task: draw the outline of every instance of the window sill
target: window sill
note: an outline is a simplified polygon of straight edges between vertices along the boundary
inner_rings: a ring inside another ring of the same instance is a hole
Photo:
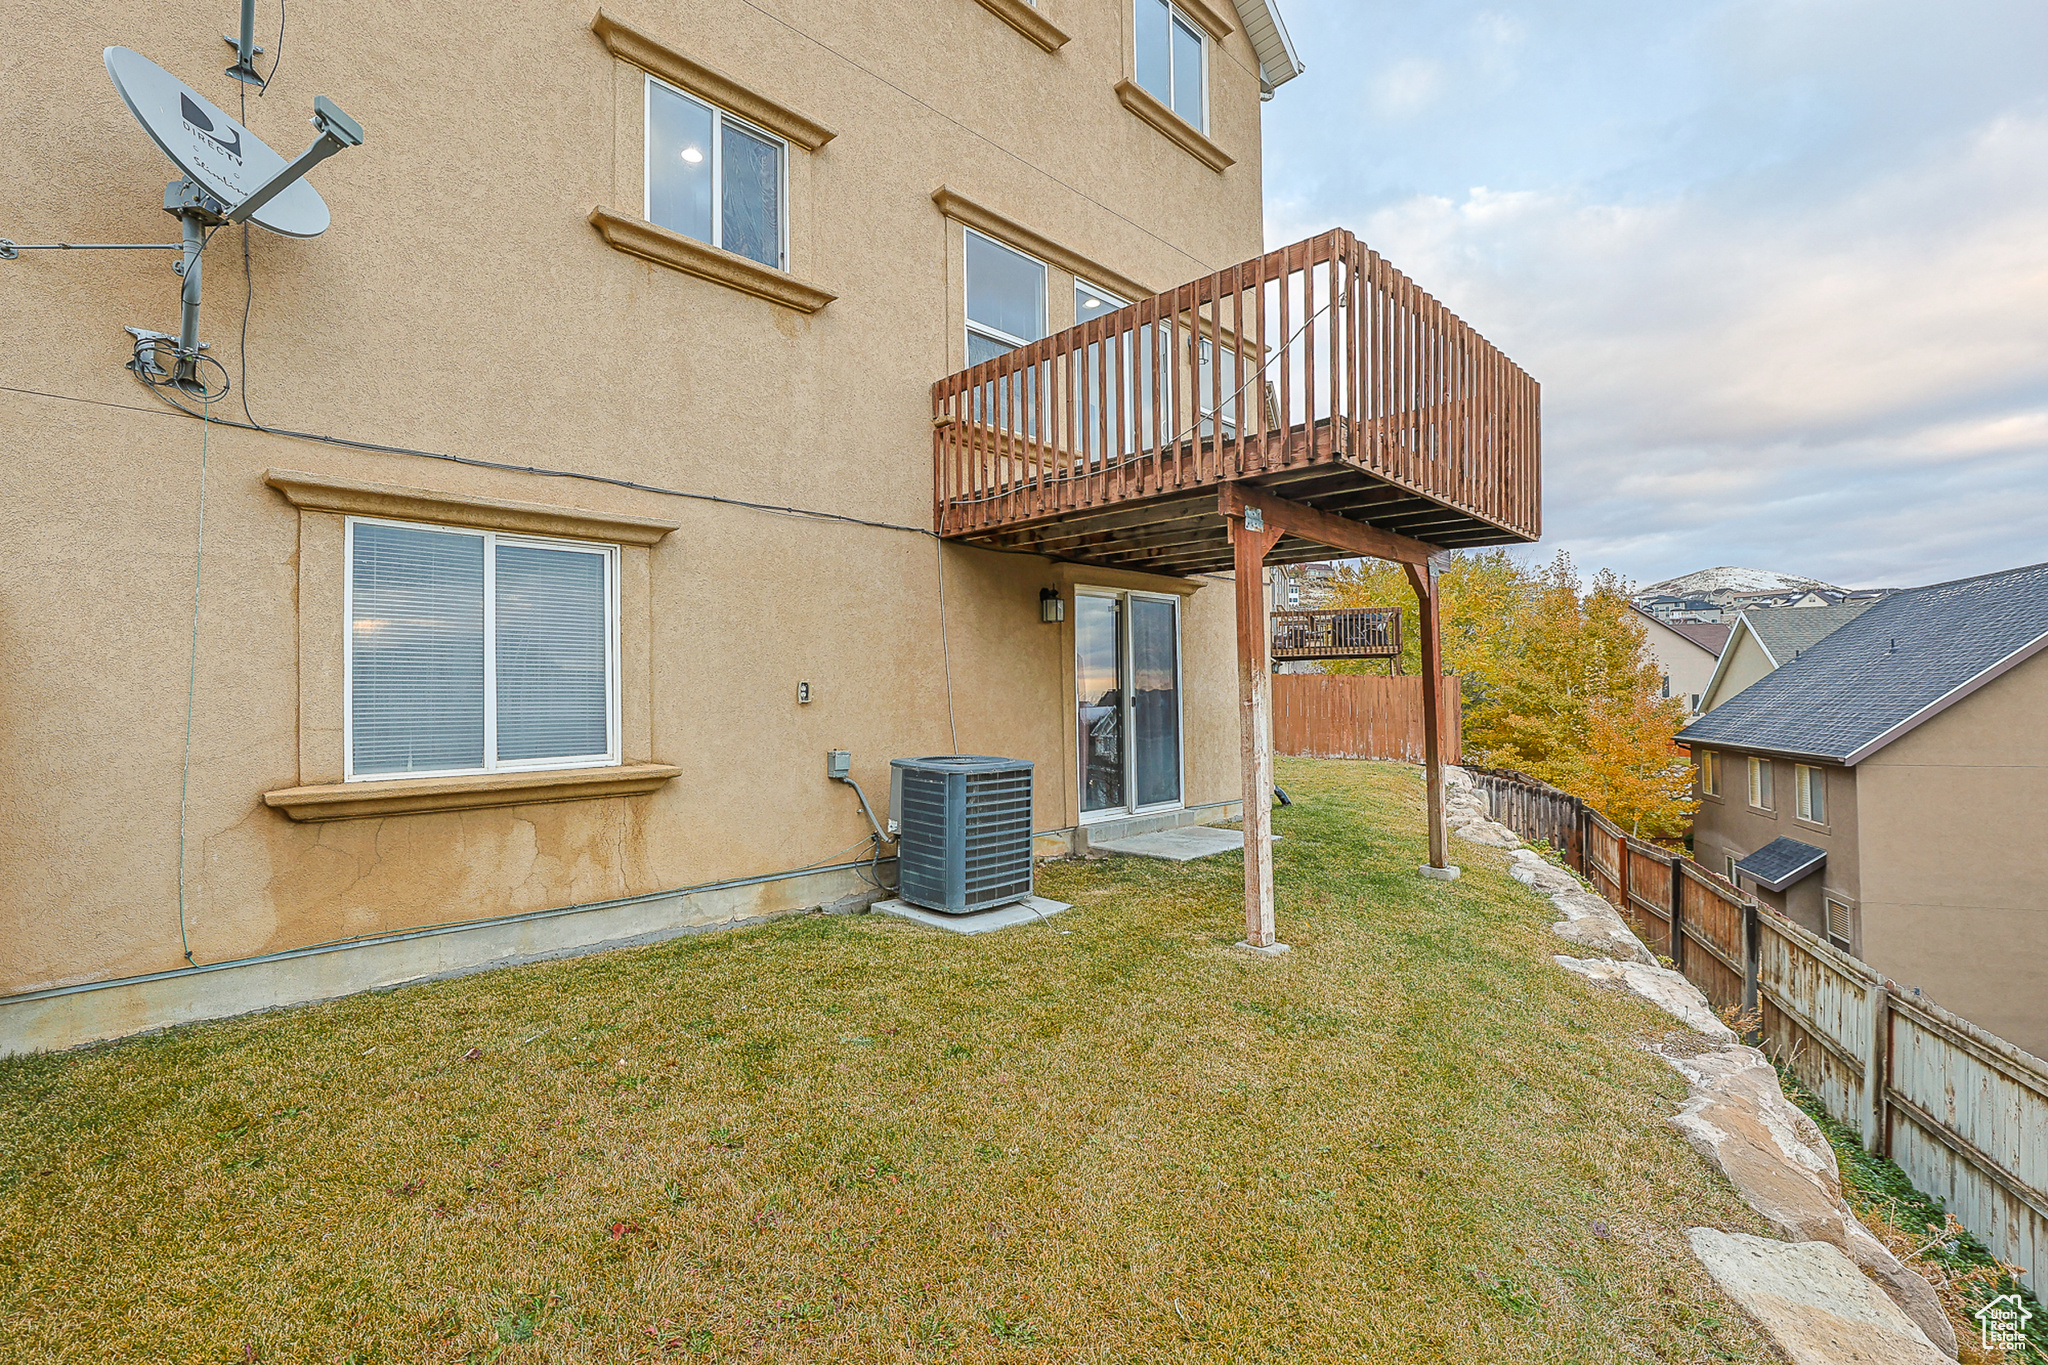
[[[338,783],[288,788],[264,793],[264,802],[295,820],[314,822],[477,809],[649,794],[682,772],[679,767],[640,762],[618,766],[534,772],[500,773],[440,778]]]
[[[1833,835],[1833,830],[1831,825],[1815,822],[1795,814],[1792,818],[1795,826],[1801,829],[1824,835]]]
[[[1126,77],[1114,87],[1118,97],[1124,106],[1218,174],[1234,164],[1234,160],[1214,142],[1175,113],[1153,95]]]
[[[1069,36],[1055,25],[1027,0],[977,0],[982,6],[1032,42],[1048,52],[1054,51],[1069,42]]]
[[[633,216],[598,205],[589,216],[589,221],[614,249],[807,314],[817,312],[836,298],[835,294],[779,270],[695,240]]]

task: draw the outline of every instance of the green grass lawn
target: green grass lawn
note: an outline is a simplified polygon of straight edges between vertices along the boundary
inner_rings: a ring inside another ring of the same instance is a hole
[[[1662,1121],[1684,1096],[1680,1078],[1630,1040],[1671,1029],[1668,1017],[1556,969],[1550,907],[1505,876],[1500,855],[1454,842],[1463,881],[1424,881],[1420,777],[1395,764],[1282,761],[1276,884],[1285,959],[1242,955],[1241,860],[1233,854],[1190,865],[1124,859],[1045,864],[1039,889],[1076,907],[1048,921],[970,939],[879,916],[803,917],[636,950],[474,976],[0,1065],[0,1338],[16,1361],[834,1360],[1095,1361],[1759,1361],[1774,1358],[1691,1259],[1683,1228],[1763,1229]]]

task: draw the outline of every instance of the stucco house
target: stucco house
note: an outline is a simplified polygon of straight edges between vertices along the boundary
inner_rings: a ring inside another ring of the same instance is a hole
[[[1700,713],[1702,698],[1712,677],[1732,628],[1725,625],[1661,619],[1639,605],[1632,607],[1644,626],[1644,649],[1660,669],[1662,697],[1684,699],[1691,714]]]
[[[1820,639],[1679,732],[1696,767],[1695,857],[1771,906],[1937,1002],[2039,1056],[2048,1051],[2048,744],[2048,563],[1895,593]]]
[[[6,693],[0,719],[0,1052],[49,1046],[872,896],[895,847],[826,758],[879,799],[896,757],[967,752],[1034,763],[1032,827],[1050,852],[1116,831],[1229,818],[1271,781],[1255,743],[1266,701],[1264,567],[1374,554],[1403,562],[1434,623],[1433,556],[1448,548],[1526,543],[1540,534],[1540,402],[1527,374],[1346,230],[1268,251],[1261,195],[1261,111],[1304,70],[1273,0],[910,0],[883,7],[648,1],[603,10],[516,0],[479,15],[433,2],[291,15],[290,51],[261,91],[225,77],[218,20],[93,0],[16,31],[5,166],[14,241],[158,244],[179,235],[163,186],[178,175],[110,86],[102,48],[130,47],[188,83],[220,148],[299,149],[316,93],[347,109],[367,137],[311,173],[333,225],[310,239],[247,230],[200,206],[202,273],[173,276],[178,251],[22,251],[5,275],[15,357],[1,402]],[[198,297],[201,350],[127,331],[176,329],[182,288]],[[1252,838],[1246,912],[1272,905],[1269,849]],[[419,35],[461,33],[457,60]]]
[[[1758,609],[1741,613],[1735,619],[1703,688],[1696,711],[1711,711],[1870,608],[1872,600],[1837,605]]]

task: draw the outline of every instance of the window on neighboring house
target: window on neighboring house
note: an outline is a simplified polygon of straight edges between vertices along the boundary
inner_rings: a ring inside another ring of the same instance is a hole
[[[1669,699],[1671,695],[1670,684],[1670,676],[1664,675],[1661,679],[1661,697],[1664,699]]]
[[[1701,753],[1700,769],[1701,777],[1701,787],[1703,794],[1717,796],[1721,795],[1721,778],[1720,755],[1717,751],[1706,750]]]
[[[1826,824],[1826,769],[1807,765],[1795,765],[1795,791],[1796,811],[1798,818],[1818,824]]]
[[[1697,713],[1700,705],[1701,694],[1689,694],[1689,707],[1691,711]]]
[[[1846,903],[1830,897],[1825,899],[1826,934],[1829,941],[1844,952],[1853,952],[1852,937],[1851,910]]]
[[[1748,797],[1750,806],[1766,811],[1774,809],[1772,787],[1772,764],[1770,760],[1750,757],[1748,761]]]
[[[1135,71],[1137,84],[1168,106],[1175,114],[1200,131],[1207,132],[1205,86],[1206,36],[1203,30],[1166,0],[1135,0]]]
[[[1732,853],[1724,856],[1726,880],[1732,885],[1739,886],[1737,864],[1739,860],[1738,856]]]
[[[345,679],[346,776],[350,779],[434,776],[608,765],[619,762],[617,675],[617,547],[351,517],[347,524]]]
[[[646,217],[652,223],[776,269],[787,269],[785,221],[786,143],[649,75],[646,84]]]

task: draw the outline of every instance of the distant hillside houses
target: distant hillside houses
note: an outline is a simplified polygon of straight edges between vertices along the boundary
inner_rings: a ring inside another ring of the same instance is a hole
[[[1847,589],[1818,580],[1772,571],[1723,566],[1695,572],[1648,586],[1632,599],[1638,608],[1655,619],[1669,623],[1717,624],[1734,622],[1746,611],[1785,608],[1833,607],[1848,604],[1867,604],[1892,594],[1896,589]]]

